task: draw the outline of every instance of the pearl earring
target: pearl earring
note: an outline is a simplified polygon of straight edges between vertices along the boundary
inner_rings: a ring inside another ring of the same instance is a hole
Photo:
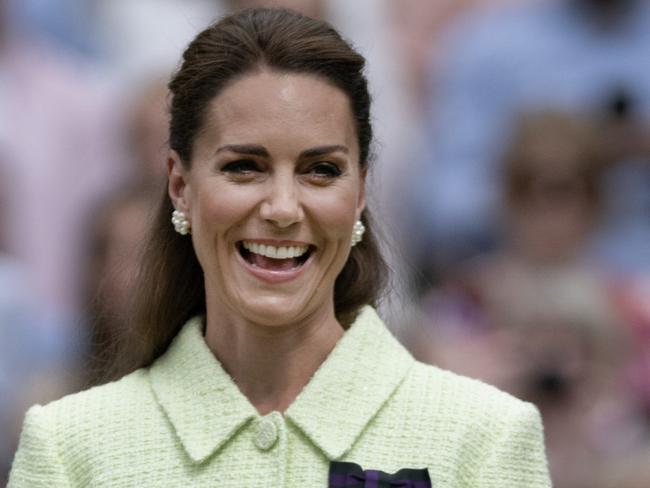
[[[186,235],[191,232],[191,225],[184,212],[177,210],[173,210],[172,217],[171,221],[174,226],[176,232],[182,235]]]
[[[354,246],[359,243],[362,239],[366,229],[364,225],[361,220],[357,220],[354,225],[351,240],[351,245]]]

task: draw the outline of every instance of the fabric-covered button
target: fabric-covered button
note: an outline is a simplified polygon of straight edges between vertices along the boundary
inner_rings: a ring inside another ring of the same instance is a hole
[[[265,451],[270,449],[276,442],[278,435],[277,427],[271,418],[264,418],[259,421],[255,435],[255,445],[260,449]]]

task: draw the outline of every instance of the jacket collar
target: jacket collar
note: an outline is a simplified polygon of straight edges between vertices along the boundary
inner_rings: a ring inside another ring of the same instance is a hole
[[[188,455],[194,462],[201,462],[222,446],[236,431],[257,414],[256,410],[244,396],[230,377],[221,366],[203,339],[203,317],[195,317],[185,324],[166,352],[150,367],[150,381],[156,399],[167,415]]]
[[[341,458],[352,446],[365,427],[397,388],[415,361],[389,332],[371,307],[365,307],[300,394],[283,415],[293,423],[332,460]],[[190,458],[197,463],[203,461],[219,449],[245,424],[259,415],[222,367],[203,340],[203,319],[197,316],[185,325],[166,353],[150,367],[150,380],[156,399],[168,417]]]

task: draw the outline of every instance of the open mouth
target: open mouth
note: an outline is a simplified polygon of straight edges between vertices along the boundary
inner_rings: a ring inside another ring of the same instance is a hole
[[[237,245],[238,250],[243,259],[252,266],[266,270],[273,271],[290,271],[301,267],[309,258],[315,248],[311,245],[289,246],[275,246],[247,241],[239,241]]]

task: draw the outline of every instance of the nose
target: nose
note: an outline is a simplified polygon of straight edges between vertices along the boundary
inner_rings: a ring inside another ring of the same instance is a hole
[[[299,190],[297,187],[293,175],[275,175],[269,182],[268,194],[260,206],[260,214],[263,219],[281,228],[286,228],[302,220],[304,216],[303,210],[299,198]]]

